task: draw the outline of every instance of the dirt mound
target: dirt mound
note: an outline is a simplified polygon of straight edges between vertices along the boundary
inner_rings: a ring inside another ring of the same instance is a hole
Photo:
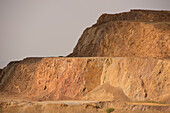
[[[74,56],[79,57],[129,57],[160,58],[164,58],[169,59],[170,57],[170,12],[166,11],[147,11],[133,11],[125,13],[112,15],[105,14],[100,17],[96,25],[86,29],[82,35],[73,51],[69,56],[74,57]],[[144,17],[145,14],[148,18]],[[151,19],[153,21],[148,21]]]
[[[85,95],[82,99],[88,100],[103,101],[114,101],[112,100],[121,101],[125,101],[123,102],[129,101],[129,98],[124,94],[123,90],[119,87],[114,87],[109,84],[110,83],[106,83],[104,84],[99,86],[94,89],[90,92]]]

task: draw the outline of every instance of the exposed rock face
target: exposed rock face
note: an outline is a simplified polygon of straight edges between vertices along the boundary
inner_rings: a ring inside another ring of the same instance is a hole
[[[4,76],[0,81],[0,88],[1,90],[13,93],[21,94],[27,96],[34,97],[40,99],[48,99],[52,98],[53,99],[80,99],[84,93],[90,91],[100,84],[100,80],[102,72],[103,67],[103,60],[101,59],[93,60],[95,59],[81,58],[76,59],[74,58],[42,58],[44,59],[39,58],[33,59],[34,58],[29,58],[20,62],[12,63],[7,66],[4,70]]]
[[[167,97],[170,93],[170,81],[169,83],[170,75],[170,64],[169,60],[164,60],[148,59],[128,58],[123,58],[119,59],[113,58],[109,58],[111,59],[107,59],[103,67],[104,67],[101,80],[101,84],[108,82],[113,86],[117,87],[121,87],[126,95],[131,98],[141,100],[149,99],[152,100],[160,100],[163,98]]]
[[[161,58],[170,58],[170,12],[168,11],[139,11],[133,10],[130,12],[125,13],[110,15],[112,14],[105,14],[100,17],[98,21],[95,25],[91,27],[86,29],[83,34],[79,40],[77,45],[74,49],[73,53],[68,56],[93,57],[99,57],[97,56],[106,57],[128,57]]]
[[[0,93],[14,95],[21,97],[26,97],[35,100],[48,100],[52,99],[57,100],[65,100],[80,99],[104,101],[112,100],[125,101],[133,100],[146,101],[146,100],[159,101],[169,103],[170,93],[170,19],[170,11],[149,11],[133,10],[130,12],[112,15],[108,14],[105,14],[100,17],[95,25],[85,30],[73,52],[68,56],[72,57],[46,58],[27,58],[21,61],[13,62],[9,63],[2,71],[0,69]],[[131,108],[133,110],[134,106],[133,104]]]
[[[120,87],[121,92],[121,88],[127,97],[128,96],[130,99],[143,100],[153,100],[158,101],[162,99],[167,97],[170,93],[170,64],[169,60],[146,59],[134,58],[104,58],[96,57],[94,58],[35,58],[29,58],[24,60],[20,62],[15,62],[10,64],[3,70],[4,76],[0,81],[0,87],[1,91],[10,92],[14,94],[21,95],[38,99],[59,99],[57,100],[66,99],[80,99],[90,91],[97,93],[99,92],[91,91],[100,85],[109,83],[114,87]],[[114,98],[114,92],[113,95]],[[97,99],[100,100],[100,98]]]

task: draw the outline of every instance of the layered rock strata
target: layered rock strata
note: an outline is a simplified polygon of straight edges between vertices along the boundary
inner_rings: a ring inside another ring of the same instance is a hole
[[[21,96],[37,99],[43,100],[50,99],[62,100],[63,99],[67,100],[74,99],[80,99],[87,94],[97,87],[103,84],[107,83],[114,87],[118,87],[119,91],[123,90],[121,91],[129,98],[135,100],[150,100],[159,101],[169,96],[170,92],[170,61],[168,60],[149,59],[114,57],[116,58],[102,57],[89,57],[83,58],[77,57],[79,58],[29,58],[22,60],[24,61],[10,63],[7,67],[3,69],[0,81],[0,90],[4,92],[8,92],[10,94],[23,95]],[[94,91],[97,96],[99,92]]]

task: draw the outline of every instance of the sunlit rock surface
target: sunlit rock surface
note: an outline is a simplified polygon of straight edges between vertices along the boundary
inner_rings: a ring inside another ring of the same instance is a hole
[[[114,87],[120,87],[126,95],[131,99],[144,100],[148,99],[155,100],[160,100],[164,98],[170,94],[170,60],[147,59],[122,57],[109,58],[101,57],[88,57],[86,58],[28,58],[22,61],[10,63],[2,72],[2,77],[0,81],[1,86],[0,87],[1,91],[5,91],[11,94],[16,94],[25,96],[32,97],[39,99],[60,99],[58,100],[67,99],[80,99],[89,92],[98,86],[103,84],[108,83]]]
[[[164,58],[169,59],[170,57],[170,12],[168,11],[154,11],[132,10],[132,11],[124,13],[116,14],[103,14],[98,20],[96,24],[91,27],[86,29],[79,40],[73,52],[68,56],[89,57],[124,57],[131,57],[154,58]]]

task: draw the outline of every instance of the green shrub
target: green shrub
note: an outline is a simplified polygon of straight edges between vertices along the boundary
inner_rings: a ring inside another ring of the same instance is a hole
[[[114,108],[109,108],[105,111],[108,113],[112,112],[113,110],[114,112]]]

